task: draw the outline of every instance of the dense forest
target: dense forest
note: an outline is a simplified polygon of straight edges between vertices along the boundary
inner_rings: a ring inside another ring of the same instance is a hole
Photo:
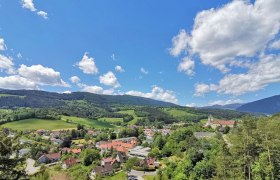
[[[190,180],[209,179],[252,179],[259,180],[280,179],[280,136],[279,132],[280,124],[280,115],[276,115],[271,118],[264,118],[244,117],[241,124],[235,128],[231,130],[229,134],[225,135],[221,135],[217,134],[215,138],[195,140],[191,129],[182,129],[176,132],[169,137],[165,138],[159,135],[155,139],[153,143],[153,149],[151,153],[155,156],[177,157],[175,160],[171,158],[165,159],[166,167],[160,170],[158,176],[159,174],[160,179]]]

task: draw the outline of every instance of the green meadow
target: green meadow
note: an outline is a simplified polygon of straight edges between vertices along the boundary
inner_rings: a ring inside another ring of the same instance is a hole
[[[125,110],[119,111],[116,113],[125,114],[132,115],[134,119],[128,122],[129,125],[134,125],[137,121],[137,120],[142,118],[140,117],[139,117],[136,115],[134,110],[132,109],[130,110]]]
[[[19,130],[38,129],[45,129],[49,130],[60,129],[77,128],[75,124],[67,123],[64,121],[58,120],[54,120],[36,119],[28,119],[24,120],[16,121],[8,123],[2,125],[3,127],[10,128],[15,130]]]
[[[96,129],[110,128],[114,128],[115,126],[110,124],[110,123],[102,121],[87,119],[88,118],[83,118],[71,116],[61,116],[61,120],[66,122],[67,120],[70,123],[77,124],[81,124],[87,127],[94,127]]]

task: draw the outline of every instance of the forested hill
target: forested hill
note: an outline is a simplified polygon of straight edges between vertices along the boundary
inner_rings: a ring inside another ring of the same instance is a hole
[[[61,93],[49,92],[34,90],[8,90],[0,89],[0,107],[6,107],[10,108],[15,107],[22,107],[41,108],[56,107],[65,105],[67,101],[78,100],[83,100],[97,106],[108,106],[116,104],[125,105],[153,106],[169,107],[170,106],[178,106],[171,103],[140,97],[125,95],[102,95],[84,92],[74,92],[69,94]]]
[[[247,103],[243,105],[236,109],[239,111],[252,112],[257,113],[274,114],[280,112],[280,95],[275,95],[277,96],[274,96],[263,99],[249,103]]]

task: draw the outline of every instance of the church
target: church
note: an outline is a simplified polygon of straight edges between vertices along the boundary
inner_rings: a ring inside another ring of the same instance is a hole
[[[218,127],[224,127],[229,126],[227,127],[233,128],[235,125],[236,127],[237,121],[231,120],[214,120],[212,115],[209,115],[208,118],[208,120],[206,124],[205,123],[205,127],[211,126],[211,128],[216,129]]]

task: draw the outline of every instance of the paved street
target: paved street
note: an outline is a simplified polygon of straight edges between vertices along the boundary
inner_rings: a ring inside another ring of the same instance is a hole
[[[144,180],[143,177],[145,175],[157,175],[157,170],[155,171],[146,172],[142,171],[131,170],[131,172],[127,175],[137,176],[138,180]]]
[[[25,170],[28,175],[32,175],[36,173],[40,170],[40,166],[36,167],[34,167],[35,162],[36,161],[30,158],[28,158],[26,162],[27,164],[27,166]]]

